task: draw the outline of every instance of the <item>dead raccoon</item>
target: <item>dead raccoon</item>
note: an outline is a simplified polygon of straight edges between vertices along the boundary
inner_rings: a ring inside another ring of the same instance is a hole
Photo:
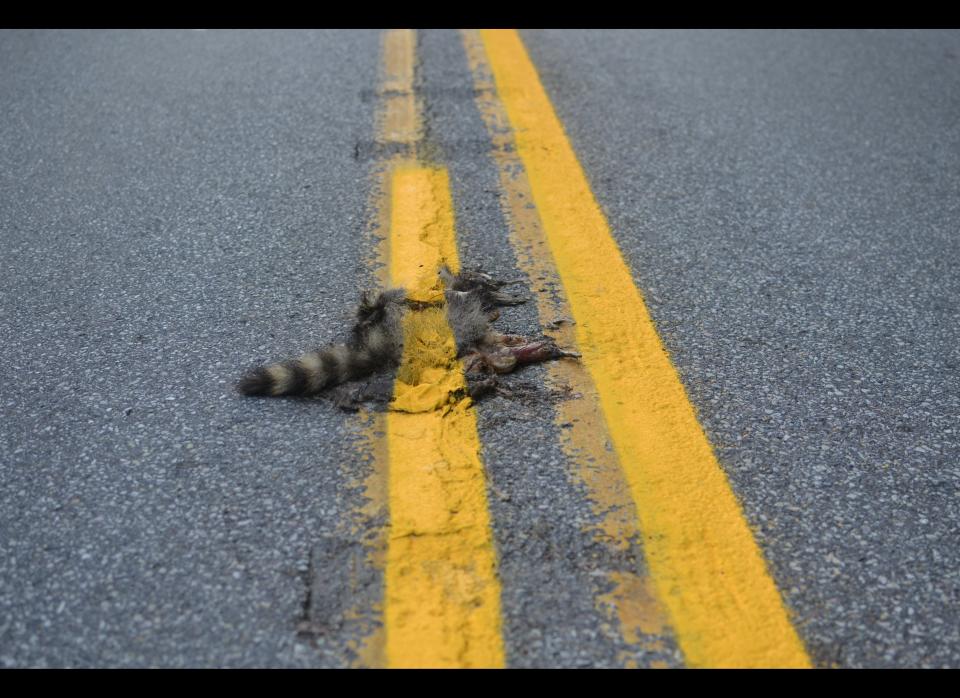
[[[237,385],[241,393],[252,396],[311,396],[386,369],[395,369],[400,363],[403,352],[402,316],[409,309],[422,308],[423,304],[408,299],[403,289],[393,289],[381,292],[364,292],[350,338],[345,344],[334,344],[305,354],[298,358],[253,369]],[[455,275],[443,268],[440,275],[444,283],[447,318],[456,340],[457,354],[462,361],[470,392],[475,397],[496,388],[496,374],[507,373],[522,365],[563,357],[576,357],[580,355],[559,348],[552,339],[545,337],[534,340],[519,335],[504,335],[492,329],[491,322],[499,316],[498,306],[515,305],[527,300],[502,292],[502,288],[517,282],[502,282],[479,270],[463,271]],[[374,399],[369,395],[353,394],[350,400]]]

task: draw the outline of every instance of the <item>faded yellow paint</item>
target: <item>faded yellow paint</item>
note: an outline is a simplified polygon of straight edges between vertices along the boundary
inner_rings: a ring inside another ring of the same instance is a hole
[[[421,110],[414,90],[416,34],[412,29],[396,29],[385,32],[383,40],[383,65],[381,84],[381,93],[383,102],[379,138],[380,142],[388,142],[412,144],[418,141],[422,132],[422,123]]]
[[[610,576],[615,585],[613,589],[601,599],[612,606],[618,616],[625,640],[629,643],[637,643],[647,636],[663,634],[666,629],[664,614],[660,607],[651,579],[634,574],[614,571]]]
[[[578,345],[597,390],[614,447],[630,488],[644,538],[645,555],[659,596],[670,614],[671,624],[688,665],[700,667],[806,667],[811,665],[738,504],[705,436],[583,172],[517,32],[490,29],[480,33],[501,101],[504,105],[540,218],[575,321]]]
[[[569,306],[562,293],[554,293],[561,285],[536,209],[531,205],[532,195],[523,165],[513,146],[513,136],[507,116],[498,98],[479,34],[476,30],[464,30],[461,35],[473,77],[477,105],[492,140],[492,154],[498,170],[504,211],[508,224],[510,241],[517,257],[518,265],[532,281],[531,287],[541,321],[560,346],[576,349],[576,336]],[[618,460],[612,447],[597,393],[590,376],[580,362],[560,361],[547,363],[548,383],[566,397],[558,402],[555,422],[561,435],[561,445],[575,469],[574,475],[584,484],[597,522],[588,529],[599,543],[612,551],[626,551],[640,536],[635,507]],[[669,633],[666,611],[655,594],[645,593],[651,582],[639,569],[605,570],[605,577],[614,590],[596,598],[597,610],[618,627],[621,639],[633,650],[621,652],[619,659],[625,667],[635,666],[634,654],[665,650],[660,636]]]
[[[414,88],[416,69],[416,55],[417,33],[412,29],[392,29],[384,32],[382,40],[382,58],[380,70],[378,110],[376,116],[376,144],[391,146],[392,155],[386,156],[376,163],[373,174],[374,237],[378,238],[376,250],[368,264],[374,272],[381,287],[389,286],[389,262],[390,190],[393,170],[404,165],[416,164],[416,148],[423,134],[422,105]]]
[[[474,412],[464,394],[465,380],[443,306],[408,311],[404,319],[404,355],[395,385],[393,408],[386,421],[389,462],[389,497],[391,526],[386,564],[385,620],[387,665],[391,667],[500,667],[505,663],[500,618],[500,588],[486,496],[486,485]],[[444,299],[437,271],[444,263],[454,271],[459,270],[447,173],[443,169],[402,167],[394,171],[391,201],[391,282],[409,289],[413,298],[430,302]]]

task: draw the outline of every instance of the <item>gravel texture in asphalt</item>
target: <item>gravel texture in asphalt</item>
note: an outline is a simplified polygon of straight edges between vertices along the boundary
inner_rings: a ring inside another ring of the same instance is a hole
[[[358,515],[371,462],[361,420],[327,400],[242,399],[232,386],[244,369],[344,337],[360,287],[370,283],[370,229],[380,32],[379,31],[0,31],[0,240],[6,260],[0,276],[0,666],[347,666],[375,627],[382,580],[361,542],[377,536],[383,521]],[[960,274],[960,33],[952,31],[523,31],[523,38],[811,655],[818,666],[960,666]],[[493,396],[477,407],[502,584],[505,644],[509,666],[683,665],[669,632],[654,643],[627,644],[601,603],[610,570],[645,567],[638,542],[613,551],[590,534],[597,515],[559,440],[555,403],[542,365],[508,376],[516,397]],[[499,183],[459,35],[446,29],[420,32],[418,84],[425,108],[424,156],[449,168],[462,260],[507,277],[521,276],[501,210]],[[535,335],[541,323],[533,303],[504,310],[498,329]]]

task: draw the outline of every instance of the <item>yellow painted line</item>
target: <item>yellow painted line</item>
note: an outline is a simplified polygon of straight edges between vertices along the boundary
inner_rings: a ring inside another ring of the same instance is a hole
[[[448,175],[444,169],[409,166],[397,168],[393,173],[392,190],[391,251],[390,270],[391,286],[405,288],[409,299],[428,302],[442,300],[442,290],[437,270],[444,264],[456,272],[460,266],[454,231],[453,205],[450,196]]]
[[[496,572],[496,559],[486,498],[486,485],[474,412],[463,392],[466,383],[443,307],[408,312],[404,318],[405,350],[395,385],[395,399],[386,421],[389,462],[389,501],[391,524],[386,563],[385,621],[387,666],[392,667],[501,667],[505,663],[500,618],[500,587]],[[397,167],[392,176],[390,244],[392,285],[408,288],[412,297],[430,300],[442,292],[436,275],[441,263],[459,270],[448,176],[443,168]]]
[[[383,115],[380,127],[380,141],[399,143],[412,144],[418,140],[422,131],[421,109],[413,88],[416,60],[416,32],[408,29],[386,31],[383,40],[383,60],[384,72],[382,82],[382,92],[384,96]]]
[[[404,319],[405,352],[395,385],[395,398],[390,413],[371,415],[368,431],[374,470],[363,484],[369,500],[367,508],[354,516],[368,522],[388,510],[390,523],[382,546],[379,534],[373,538],[369,560],[384,570],[383,629],[364,637],[356,649],[360,665],[396,667],[500,667],[505,663],[500,624],[500,590],[486,498],[486,487],[474,414],[463,396],[464,378],[443,308],[407,313]],[[405,286],[411,297],[433,302],[442,298],[437,270],[442,263],[459,270],[449,178],[444,170],[419,166],[416,149],[422,137],[422,104],[415,91],[416,33],[410,30],[388,30],[383,37],[376,142],[394,147],[375,165],[371,237],[379,238],[368,264],[382,286]]]
[[[463,395],[464,379],[443,308],[407,313],[404,319],[405,352],[395,385],[395,398],[390,413],[371,415],[367,430],[373,470],[362,484],[369,501],[364,510],[351,513],[362,522],[372,522],[388,512],[389,526],[385,534],[373,533],[368,561],[383,570],[382,628],[362,638],[355,648],[358,665],[397,667],[499,667],[504,665],[496,559],[486,500],[486,487],[474,414]],[[416,32],[402,29],[384,32],[376,130],[376,143],[392,146],[374,167],[370,237],[378,240],[367,264],[381,286],[406,286],[412,297],[431,300],[441,299],[437,270],[441,263],[459,269],[448,177],[445,170],[418,166],[416,150],[423,134],[422,105],[414,89],[416,66]]]
[[[657,592],[669,612],[671,624],[688,665],[698,667],[808,667],[810,662],[725,476],[716,459],[660,339],[580,165],[517,32],[485,30],[481,36],[501,102],[505,107],[541,222],[575,319],[577,340],[601,401],[605,419],[634,501],[644,537],[644,550]]]
[[[610,590],[596,595],[595,607],[618,632],[624,647],[617,657],[624,667],[635,667],[637,654],[649,658],[649,666],[659,666],[670,653],[664,639],[670,635],[669,620],[646,572],[629,563],[631,556],[621,554],[637,544],[640,535],[635,506],[617,457],[613,450],[596,389],[583,364],[573,361],[547,362],[548,383],[566,397],[557,402],[555,422],[561,437],[561,445],[573,469],[572,475],[584,485],[596,520],[584,530],[609,551],[611,560],[624,560],[623,567],[605,566],[601,585]],[[562,293],[554,293],[561,285],[538,214],[531,205],[532,195],[523,164],[515,150],[508,118],[497,95],[478,30],[463,30],[461,36],[474,82],[476,103],[492,141],[492,153],[504,195],[500,198],[519,268],[529,277],[541,324],[557,327],[547,331],[561,347],[577,350],[574,326],[568,322],[572,312]]]

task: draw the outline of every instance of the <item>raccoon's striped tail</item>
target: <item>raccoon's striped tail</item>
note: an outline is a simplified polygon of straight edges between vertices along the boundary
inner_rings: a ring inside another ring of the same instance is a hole
[[[366,346],[334,345],[304,355],[297,359],[259,367],[251,371],[238,383],[237,388],[242,394],[250,396],[309,396],[345,382],[363,377],[394,362],[393,354],[377,351],[377,347]]]

